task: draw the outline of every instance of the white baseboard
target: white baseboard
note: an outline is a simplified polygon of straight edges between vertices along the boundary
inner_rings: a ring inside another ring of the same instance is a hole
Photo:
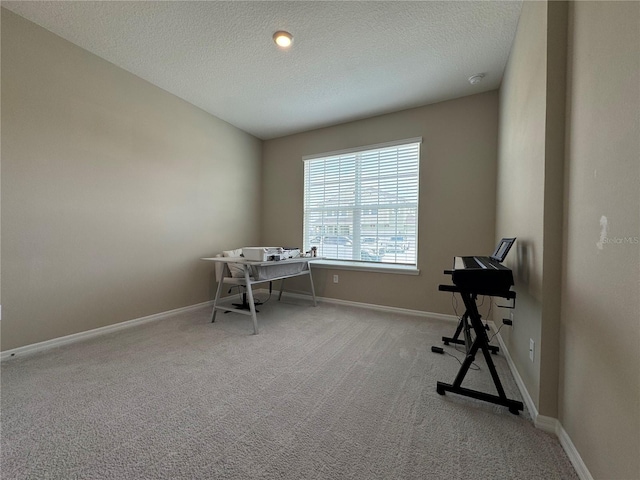
[[[123,322],[65,336],[1,352],[0,355],[0,361],[17,356],[44,350],[83,340],[145,323],[162,319],[172,315],[188,312],[206,306],[213,305],[213,301],[208,301],[199,304],[183,307]]]
[[[572,441],[560,422],[556,420],[557,424],[557,428],[556,433],[563,448],[567,454],[578,475],[581,480],[593,480],[593,478]]]
[[[564,450],[581,480],[593,480],[593,478],[572,441],[568,434],[563,427],[560,421],[552,417],[543,416],[538,414],[534,422],[535,426],[544,431],[555,434],[558,438]]]
[[[459,318],[454,315],[436,313],[432,312],[380,305],[336,299],[325,297],[316,296],[317,302],[348,306],[392,313],[399,313],[448,321],[458,322]],[[299,299],[311,299],[310,294],[303,294],[284,291],[283,296],[288,296]],[[267,289],[254,290],[254,293],[268,293]],[[274,289],[271,294],[276,296],[280,292]]]
[[[530,413],[535,427],[552,434],[555,434],[581,480],[594,480],[572,441],[559,420],[555,418],[542,415],[539,414],[535,405],[517,369],[501,336],[497,331],[496,326],[494,322],[488,322],[493,331],[495,332],[502,351],[506,359],[513,376]]]
[[[188,306],[127,321],[53,339],[1,352],[0,361],[18,356],[36,352],[91,338],[108,333],[164,318],[169,316],[194,310],[206,306],[212,306],[214,301],[209,301]],[[389,312],[401,313],[424,317],[457,322],[458,318],[452,315],[443,314],[393,307],[321,297],[316,296],[317,301],[321,302]],[[303,299],[309,299],[310,295],[286,292],[282,295]],[[256,289],[254,293],[268,293],[267,289]],[[278,295],[279,291],[273,290],[272,295]]]
[[[541,425],[536,424],[536,420],[539,415],[536,406],[525,385],[511,357],[508,349],[501,336],[497,331],[497,327],[493,321],[488,322],[488,324],[493,331],[495,336],[498,340],[500,346],[500,350],[504,355],[510,369],[529,412],[536,427],[541,429],[550,433],[555,433],[555,426],[550,430],[548,430]]]
[[[535,427],[549,433],[556,434],[557,437],[558,428],[560,427],[560,423],[558,419],[551,417],[546,416],[536,413],[535,419],[533,419]]]
[[[494,322],[487,322],[496,334],[498,341],[526,405],[532,417],[535,427],[556,435],[581,480],[594,480],[571,439],[559,421],[554,418],[540,415],[517,369],[501,336],[497,331]],[[98,328],[5,351],[0,353],[0,361],[17,356],[44,350],[60,346],[149,322],[159,320],[172,315],[188,312],[206,306],[213,306],[213,300],[193,305],[184,307]],[[443,320],[451,322],[459,322],[458,317],[452,315],[350,301],[316,296],[317,301],[325,303],[341,305],[395,313],[400,313]],[[311,295],[287,292],[282,295],[302,299],[309,299]],[[255,293],[270,293],[265,289],[257,289]],[[272,295],[278,295],[279,291],[273,290]]]

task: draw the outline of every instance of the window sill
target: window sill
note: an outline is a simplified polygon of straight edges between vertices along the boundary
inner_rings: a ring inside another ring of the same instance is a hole
[[[355,262],[340,260],[317,260],[313,262],[313,268],[329,268],[345,270],[349,270],[373,272],[394,274],[413,275],[419,275],[420,271],[416,266],[376,263]]]

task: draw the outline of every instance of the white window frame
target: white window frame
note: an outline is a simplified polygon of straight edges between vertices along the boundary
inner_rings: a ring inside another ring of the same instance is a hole
[[[407,139],[306,156],[302,158],[304,165],[304,172],[303,237],[303,243],[305,251],[309,250],[311,246],[310,239],[314,232],[310,223],[311,212],[318,213],[318,208],[310,210],[308,206],[309,182],[308,174],[311,162],[328,161],[337,157],[364,154],[391,148],[413,145],[417,144],[416,174],[415,199],[411,199],[406,205],[396,201],[389,204],[379,203],[362,208],[362,204],[358,204],[361,193],[357,186],[359,179],[354,182],[356,183],[353,203],[343,206],[347,209],[353,208],[353,216],[350,225],[354,241],[357,237],[359,248],[361,212],[387,209],[408,208],[415,209],[415,221],[413,231],[415,254],[414,258],[415,263],[398,261],[398,255],[394,255],[395,261],[389,259],[373,261],[330,259],[314,262],[314,266],[333,268],[356,270],[376,271],[388,273],[418,274],[418,237],[419,179],[422,137]],[[325,235],[340,235],[342,226],[337,220],[335,225],[327,223]],[[336,210],[336,206],[322,207],[325,211]],[[397,236],[397,223],[394,228]],[[359,178],[359,173],[354,175]]]

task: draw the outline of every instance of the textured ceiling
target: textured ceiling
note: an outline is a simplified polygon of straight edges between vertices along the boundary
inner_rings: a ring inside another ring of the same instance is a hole
[[[262,139],[271,138],[495,89],[499,87],[517,25],[522,3],[518,1],[437,2],[433,1],[297,1],[293,2],[263,1],[147,2],[105,1],[2,2],[3,6],[91,52]],[[289,51],[278,50],[272,41],[272,34],[282,28],[295,36],[293,45]],[[482,83],[472,86],[466,78],[481,72],[487,75]]]

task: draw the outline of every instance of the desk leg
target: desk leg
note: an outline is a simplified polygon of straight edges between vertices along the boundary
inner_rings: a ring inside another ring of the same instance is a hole
[[[279,295],[278,297],[278,301],[280,301],[283,293],[284,285],[285,278],[282,278],[281,282]]]
[[[315,292],[314,285],[312,277],[312,273],[310,265],[309,266],[309,276],[311,289],[314,307],[317,307],[316,297]]]
[[[249,305],[254,328],[254,334],[256,335],[259,333],[256,312],[252,290],[252,283],[250,279],[250,275],[249,273],[250,267],[246,265],[243,265],[245,276],[246,286],[248,298]]]
[[[215,322],[216,313],[217,311],[216,307],[219,301],[224,283],[223,278],[221,278],[219,282],[217,290],[215,300],[214,298],[214,303],[211,323]]]

